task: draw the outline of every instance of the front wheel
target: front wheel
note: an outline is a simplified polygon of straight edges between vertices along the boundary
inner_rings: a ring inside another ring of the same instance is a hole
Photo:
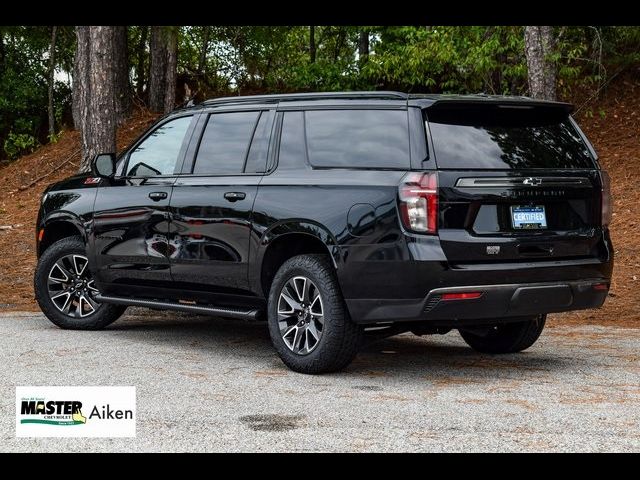
[[[50,321],[61,328],[91,330],[102,329],[116,320],[124,313],[126,307],[99,303],[94,298],[98,292],[96,288],[88,266],[88,261],[84,244],[80,237],[68,237],[53,244],[43,253],[37,265],[34,280],[34,288],[37,301],[41,309]]]
[[[479,352],[495,354],[514,353],[522,351],[533,345],[539,337],[545,325],[546,319],[546,315],[540,315],[521,321],[498,325],[482,330],[475,329],[471,330],[459,329],[460,333],[465,342],[471,347]]]
[[[270,335],[275,348],[282,361],[291,369],[297,372],[311,374],[327,373],[339,370],[347,366],[355,357],[362,338],[362,328],[351,321],[343,300],[333,268],[326,256],[320,255],[300,255],[287,260],[278,270],[271,287],[268,304],[268,319]]]

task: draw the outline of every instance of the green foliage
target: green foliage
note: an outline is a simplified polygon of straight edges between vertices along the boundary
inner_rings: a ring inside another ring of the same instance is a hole
[[[62,136],[64,132],[63,131],[59,131],[59,132],[52,134],[48,134],[47,138],[48,142],[54,144],[58,142]]]
[[[638,65],[640,62],[640,27],[634,26],[618,26],[614,27],[598,27],[602,42],[603,55],[609,63],[615,64],[615,66],[625,66]]]
[[[316,27],[315,37],[317,50],[315,63],[310,63],[309,44],[309,26],[220,26],[215,27],[183,27],[180,46],[179,73],[192,77],[203,97],[219,94],[242,94],[274,92],[345,89],[360,85],[370,87],[367,82],[359,80],[355,53],[358,27],[332,26]],[[207,59],[203,68],[199,69],[205,29],[208,29]]]
[[[47,137],[47,112],[48,92],[47,87],[48,61],[51,29],[45,26],[31,27],[19,26],[15,27],[0,27],[0,141],[3,146],[0,158],[5,155],[11,159],[31,150]],[[60,27],[56,51],[57,64],[62,68],[71,70],[75,38],[72,27]],[[61,122],[70,104],[70,87],[65,83],[57,80],[54,84],[54,96],[55,114],[57,121]]]
[[[404,90],[425,92],[515,94],[522,93],[526,88],[526,69],[525,65],[522,27],[470,27],[433,26],[429,27],[380,27],[378,47],[365,68],[364,74],[375,83],[382,86],[390,85]]]
[[[36,138],[28,134],[22,133],[17,134],[12,132],[10,132],[4,141],[3,148],[9,159],[14,159],[26,153],[31,153],[38,146],[38,142]]]
[[[315,62],[310,56],[310,26],[179,26],[178,90],[187,83],[197,102],[212,96],[304,91],[394,89],[412,92],[456,93],[527,94],[528,88],[523,26],[345,26],[315,26]],[[30,149],[39,142],[56,141],[57,137],[47,138],[47,78],[51,28],[46,26],[0,27],[0,140],[5,156],[15,156]],[[613,75],[630,67],[640,65],[640,27],[608,27],[573,26],[553,28],[558,45],[550,58],[557,64],[559,93],[567,98],[576,86],[595,92]],[[70,125],[71,83],[75,45],[74,26],[58,26],[58,40],[56,48],[56,81],[54,85],[54,103],[57,128]],[[140,103],[145,101],[149,63],[149,26],[131,26],[129,32],[130,81],[135,88],[141,79]],[[362,32],[369,34],[369,54],[366,59],[359,56],[359,39]]]

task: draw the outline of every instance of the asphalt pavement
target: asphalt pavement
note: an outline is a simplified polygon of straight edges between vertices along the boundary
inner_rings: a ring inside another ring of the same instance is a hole
[[[340,373],[318,376],[295,374],[284,367],[271,347],[265,324],[135,309],[103,332],[62,331],[48,322],[43,315],[31,313],[0,313],[0,451],[357,451],[640,451],[640,329],[593,326],[547,328],[538,342],[525,353],[501,356],[480,355],[467,347],[455,331],[443,336],[418,337],[407,333],[368,345],[349,368]],[[135,385],[137,389],[137,438],[103,439],[15,438],[15,385]]]

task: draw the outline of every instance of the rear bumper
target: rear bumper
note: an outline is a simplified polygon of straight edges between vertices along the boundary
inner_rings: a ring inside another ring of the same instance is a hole
[[[424,298],[412,299],[358,299],[346,300],[351,317],[358,323],[367,324],[414,321],[427,321],[435,326],[449,326],[479,324],[497,321],[501,318],[505,318],[592,308],[600,307],[604,302],[608,292],[609,280],[604,278],[586,280],[527,283],[517,283],[490,285],[470,285],[431,289]],[[463,293],[465,292],[481,292],[480,298],[460,300],[447,300],[442,297],[448,293]]]

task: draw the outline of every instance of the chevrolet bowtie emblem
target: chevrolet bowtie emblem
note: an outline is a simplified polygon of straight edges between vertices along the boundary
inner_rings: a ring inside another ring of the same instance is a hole
[[[529,178],[525,178],[522,183],[525,185],[536,186],[540,185],[542,183],[542,179],[541,178],[527,177]]]

